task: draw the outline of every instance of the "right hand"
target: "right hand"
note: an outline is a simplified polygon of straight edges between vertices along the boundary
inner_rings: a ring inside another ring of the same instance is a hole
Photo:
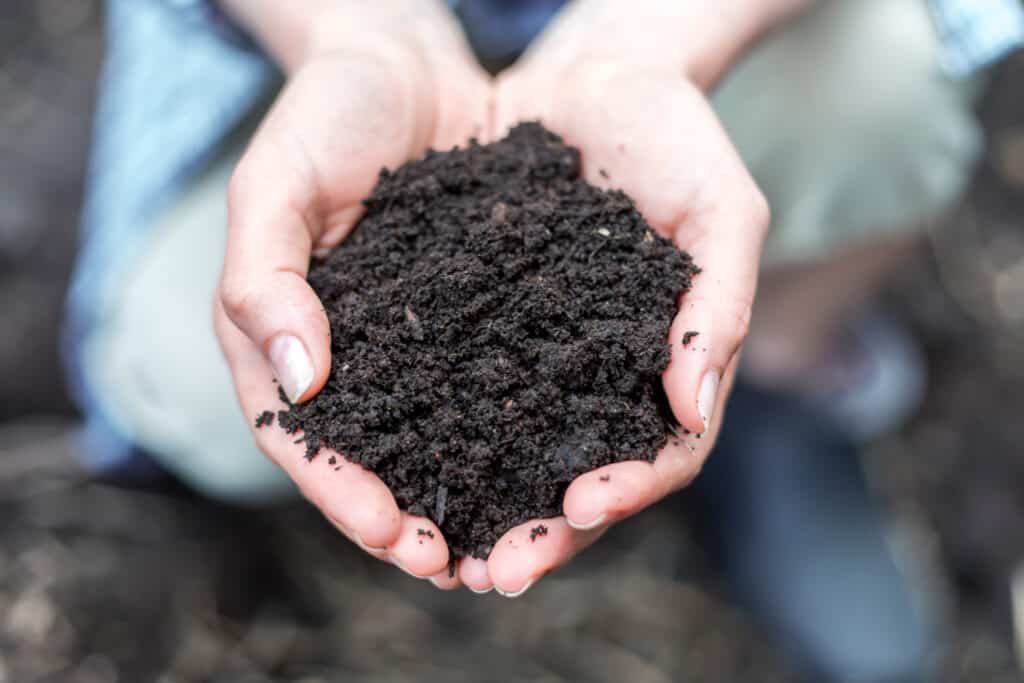
[[[331,2],[327,12],[306,12],[300,21],[293,12],[287,18],[302,25],[301,49],[289,52],[296,59],[281,59],[288,83],[251,142],[230,183],[228,240],[220,293],[215,305],[215,329],[230,366],[243,413],[249,418],[280,405],[275,378],[293,401],[307,401],[323,387],[331,368],[330,329],[321,303],[305,279],[312,252],[337,246],[354,226],[382,167],[394,168],[431,147],[445,149],[487,133],[491,84],[473,58],[454,19],[439,0],[390,0],[376,3]],[[264,428],[253,432],[261,449],[293,479],[301,491],[341,532],[371,554],[448,589],[458,584],[447,576],[448,548],[433,522],[400,511],[389,489],[377,476],[349,462],[336,472],[326,450],[309,462],[303,457],[305,448],[282,430]],[[237,14],[273,28],[281,5],[238,2]],[[283,42],[280,35],[261,35],[272,51]],[[434,541],[421,544],[416,529],[432,530]]]

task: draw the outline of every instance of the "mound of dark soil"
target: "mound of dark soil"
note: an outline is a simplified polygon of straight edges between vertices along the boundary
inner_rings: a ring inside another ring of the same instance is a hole
[[[310,459],[323,447],[333,448],[376,473],[391,488],[401,508],[431,518],[442,530],[454,556],[486,557],[503,531],[531,519],[558,516],[565,488],[579,474],[605,464],[630,459],[652,460],[666,440],[672,420],[659,378],[669,359],[667,335],[678,297],[697,270],[688,256],[654,233],[624,193],[598,189],[580,178],[580,154],[537,124],[523,124],[501,141],[427,156],[381,176],[358,226],[341,247],[311,267],[309,281],[324,303],[331,325],[333,364],[328,383],[314,399],[279,412],[279,424],[291,432],[302,430]]]

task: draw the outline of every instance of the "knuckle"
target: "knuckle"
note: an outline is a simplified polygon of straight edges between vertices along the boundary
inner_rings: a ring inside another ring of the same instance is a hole
[[[697,457],[693,458],[692,464],[685,473],[679,480],[675,489],[673,492],[687,488],[695,481],[702,471],[713,444],[708,444],[707,449]],[[718,436],[714,435],[715,439]]]
[[[229,318],[236,321],[249,315],[252,310],[255,297],[251,287],[244,285],[234,278],[226,277],[222,281],[220,292],[221,303]]]
[[[211,300],[211,323],[216,337],[222,349],[226,351],[225,319],[227,315],[225,311],[218,292]]]
[[[273,462],[274,460],[272,453],[273,453],[272,441],[268,433],[267,428],[255,429],[250,424],[250,430],[253,434],[257,447],[261,452],[262,454]]]
[[[752,306],[748,303],[736,307],[734,319],[734,325],[730,347],[738,348],[742,343],[749,333],[751,321]]]
[[[229,211],[229,215],[235,214],[238,210],[242,203],[249,194],[250,180],[251,175],[248,169],[248,164],[245,156],[235,167],[228,181],[227,190],[227,203]]]
[[[767,234],[771,221],[771,207],[765,195],[759,188],[755,186],[751,196],[751,209],[752,221],[755,228],[762,237]]]
[[[729,357],[740,347],[750,330],[752,311],[752,302],[749,298],[735,297],[724,308],[723,348],[728,350]]]
[[[666,454],[664,458],[668,459],[665,465],[658,498],[664,497],[687,487],[695,480],[702,468],[706,457],[707,451],[700,453],[690,451],[687,447],[683,446],[683,451],[678,453]]]

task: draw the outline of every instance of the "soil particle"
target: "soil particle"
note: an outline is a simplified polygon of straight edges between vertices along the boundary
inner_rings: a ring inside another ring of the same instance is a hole
[[[264,411],[257,416],[255,420],[255,427],[258,428],[271,425],[274,419],[274,413],[268,410]]]
[[[684,333],[682,340],[682,346],[687,347],[693,339],[699,335],[699,332],[691,330]]]
[[[610,475],[601,475],[598,479],[602,482],[606,482],[610,481]]]
[[[418,527],[417,532],[417,536],[426,536],[433,540],[435,534],[430,530],[419,528]]]
[[[674,426],[659,377],[670,359],[667,337],[679,294],[688,290],[696,268],[689,257],[653,231],[623,192],[600,190],[580,178],[580,154],[537,124],[523,124],[497,143],[428,154],[424,159],[382,173],[356,229],[336,251],[312,262],[308,280],[325,305],[331,328],[332,370],[324,387],[311,401],[278,412],[279,424],[289,432],[302,431],[309,459],[328,446],[377,474],[388,485],[401,509],[430,518],[441,528],[454,558],[470,555],[484,559],[503,532],[530,519],[558,516],[566,487],[579,474],[613,462],[635,459],[652,461]]]
[[[437,487],[436,492],[435,514],[434,515],[435,522],[440,526],[443,524],[445,517],[448,492],[448,487],[442,484]]]
[[[530,534],[530,538],[531,542],[535,542],[537,537],[547,536],[548,532],[548,528],[542,524],[531,529]]]

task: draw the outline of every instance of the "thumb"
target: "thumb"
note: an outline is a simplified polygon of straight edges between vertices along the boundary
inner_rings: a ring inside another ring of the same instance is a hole
[[[768,205],[737,157],[731,157],[722,184],[729,189],[728,202],[718,202],[709,210],[688,215],[675,234],[677,244],[691,254],[702,270],[694,279],[692,289],[680,300],[680,307],[669,333],[671,361],[664,375],[665,388],[674,413],[683,425],[692,431],[700,432],[707,428],[725,397],[718,388],[747,334],[756,287],[762,246],[769,221]]]
[[[271,364],[278,382],[289,400],[298,403],[313,396],[325,383],[330,367],[330,327],[319,299],[306,280],[311,252],[320,228],[315,209],[315,184],[304,182],[300,174],[283,174],[258,137],[235,170],[228,191],[228,239],[220,290],[220,297],[224,310],[232,322],[261,349]]]

